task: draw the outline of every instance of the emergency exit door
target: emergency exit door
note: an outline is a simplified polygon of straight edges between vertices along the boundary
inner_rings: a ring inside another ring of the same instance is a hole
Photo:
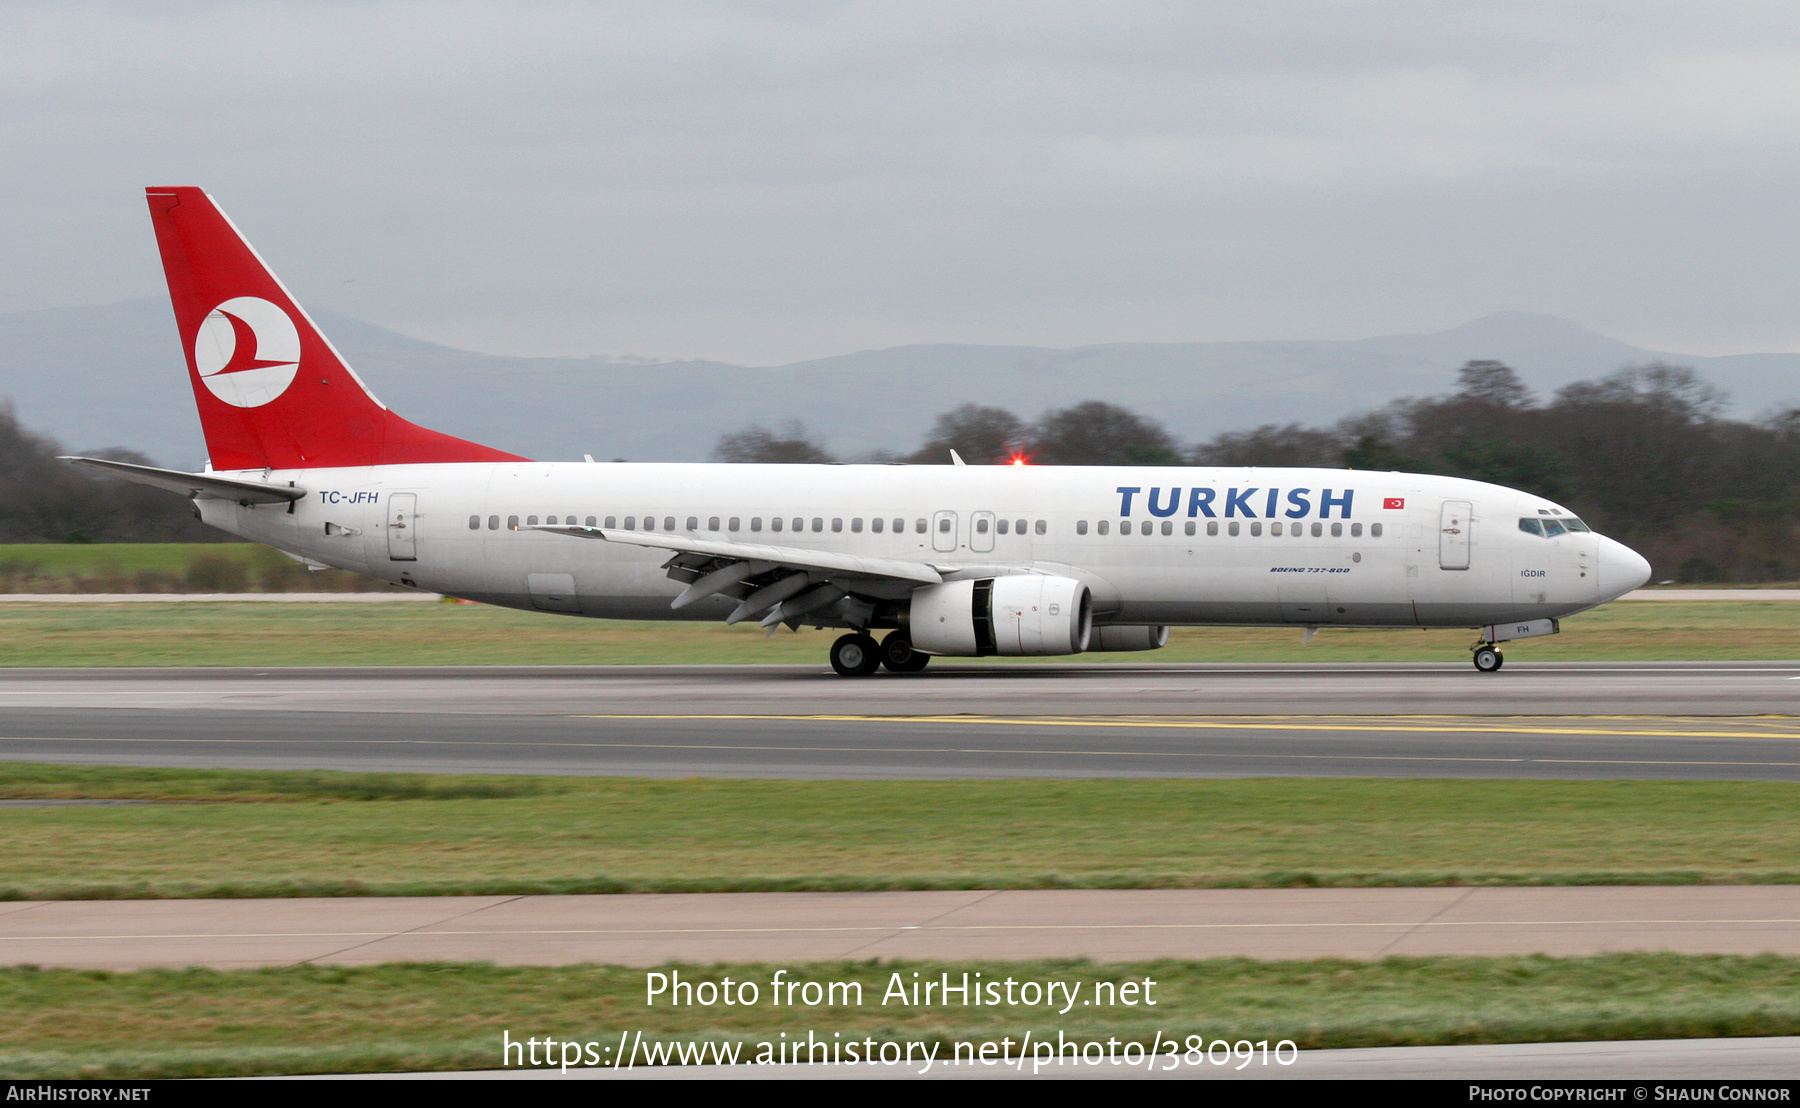
[[[389,496],[386,514],[389,557],[394,561],[416,561],[417,495],[409,493],[400,493]]]
[[[931,524],[934,550],[941,552],[954,552],[958,547],[958,514],[951,511],[940,511],[935,513]]]
[[[1446,570],[1467,570],[1470,566],[1470,555],[1472,536],[1472,502],[1453,500],[1443,503],[1440,520],[1440,568]]]

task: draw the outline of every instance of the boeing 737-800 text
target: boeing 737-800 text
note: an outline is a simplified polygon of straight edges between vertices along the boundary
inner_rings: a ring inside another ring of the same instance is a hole
[[[1558,619],[1620,596],[1647,581],[1649,564],[1626,546],[1595,533],[1561,505],[1499,485],[1439,476],[1350,470],[1123,467],[562,463],[533,461],[412,425],[379,402],[209,197],[197,187],[149,188],[148,200],[210,459],[199,475],[81,457],[69,460],[191,497],[200,519],[229,533],[277,547],[315,567],[338,567],[400,584],[509,607],[602,618],[705,620],[843,629],[830,654],[838,673],[918,672],[931,656],[1056,655],[1160,648],[1173,624],[1321,627],[1477,627],[1476,668],[1498,670],[1502,641],[1558,632]]]

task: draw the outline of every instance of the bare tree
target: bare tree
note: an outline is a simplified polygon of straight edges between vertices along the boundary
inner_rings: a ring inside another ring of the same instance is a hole
[[[1175,442],[1160,425],[1123,408],[1100,401],[1089,401],[1044,414],[1030,432],[1029,460],[1041,464],[1080,465],[1181,465],[1183,460]]]
[[[1222,433],[1194,448],[1191,459],[1195,465],[1281,467],[1334,467],[1342,465],[1347,438],[1336,430],[1305,428],[1295,422],[1284,425],[1267,424],[1248,431]]]
[[[905,460],[917,464],[949,464],[952,449],[969,464],[1006,464],[1022,445],[1026,436],[1026,427],[1022,420],[1006,409],[969,403],[938,416],[923,446]]]
[[[797,419],[789,421],[774,431],[755,423],[742,431],[722,435],[711,453],[712,460],[720,462],[751,463],[831,463],[838,460],[826,450],[821,440],[807,431],[803,423]]]

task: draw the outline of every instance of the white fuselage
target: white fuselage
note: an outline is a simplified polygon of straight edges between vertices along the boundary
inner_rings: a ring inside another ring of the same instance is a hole
[[[1642,585],[1649,565],[1623,545],[1585,530],[1548,538],[1521,530],[1518,520],[1572,517],[1541,497],[1494,485],[1447,477],[1345,470],[1127,467],[521,463],[407,465],[249,473],[243,476],[310,490],[294,505],[245,506],[219,499],[197,500],[206,523],[314,561],[418,588],[506,606],[609,618],[720,620],[737,601],[721,595],[672,611],[669,603],[684,586],[663,572],[669,551],[513,528],[552,522],[672,533],[929,563],[954,575],[1030,569],[1077,578],[1092,591],[1095,621],[1104,624],[1273,624],[1379,626],[1468,626],[1569,615]],[[906,597],[905,582],[887,582],[891,600]]]

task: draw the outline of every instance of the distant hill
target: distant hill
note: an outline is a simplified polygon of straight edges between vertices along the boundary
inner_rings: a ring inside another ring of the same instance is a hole
[[[553,459],[703,460],[723,432],[799,418],[844,457],[880,448],[904,452],[917,446],[935,414],[970,400],[1010,408],[1024,417],[1093,397],[1155,417],[1183,441],[1269,422],[1325,423],[1399,397],[1447,392],[1461,363],[1481,358],[1505,361],[1542,392],[1628,365],[1660,359],[1690,366],[1731,393],[1735,413],[1749,415],[1800,402],[1800,354],[1756,354],[1711,358],[1642,350],[1552,316],[1506,311],[1436,334],[1340,341],[1108,344],[1069,349],[945,344],[867,351],[774,367],[744,367],[706,362],[633,365],[598,359],[502,357],[439,346],[333,313],[317,313],[318,323],[385,403],[415,422],[531,457]],[[59,438],[71,449],[129,446],[173,466],[198,466],[204,453],[168,306],[160,296],[106,305],[0,315],[0,395],[14,399],[24,425]]]

